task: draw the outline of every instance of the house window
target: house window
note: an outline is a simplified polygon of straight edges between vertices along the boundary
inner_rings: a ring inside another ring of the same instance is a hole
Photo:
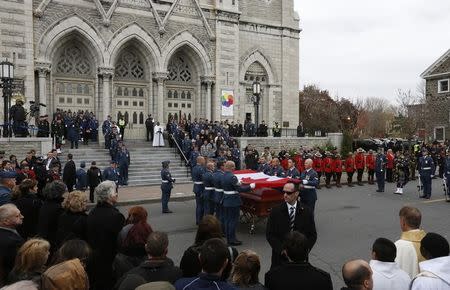
[[[445,130],[444,132],[445,128],[443,127],[435,127],[434,130],[434,139],[438,141],[442,141],[445,140]]]
[[[449,88],[450,79],[445,79],[443,80],[439,80],[438,83],[438,93],[443,93],[448,92],[450,91]]]

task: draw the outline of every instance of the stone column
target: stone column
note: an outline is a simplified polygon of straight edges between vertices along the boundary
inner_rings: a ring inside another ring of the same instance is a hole
[[[205,100],[205,118],[209,120],[212,120],[212,113],[211,115],[212,107],[211,101],[212,99],[212,86],[214,83],[214,77],[208,76],[206,76],[202,78],[203,83],[206,85],[207,90]]]
[[[159,121],[161,125],[162,124],[164,123],[164,83],[167,78],[168,74],[167,72],[155,72],[154,75],[154,79],[157,83],[157,114],[156,121]]]
[[[47,76],[50,72],[50,64],[48,63],[38,62],[40,63],[35,63],[36,69],[38,73],[39,85],[39,98],[38,102],[43,104],[48,105],[47,98]],[[40,110],[39,113],[41,116],[47,114],[47,107],[40,106]]]
[[[111,79],[114,73],[114,68],[110,67],[102,67],[100,68],[99,69],[99,73],[103,79],[103,91],[102,102],[103,106],[102,111],[102,119],[98,121],[101,123],[106,119],[108,115],[111,115],[111,101],[112,97],[111,92]]]

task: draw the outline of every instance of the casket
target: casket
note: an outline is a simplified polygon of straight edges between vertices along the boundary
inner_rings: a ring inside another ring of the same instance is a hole
[[[241,193],[242,204],[241,209],[242,211],[250,214],[260,218],[269,216],[271,208],[282,203],[284,201],[283,194],[281,188],[258,188],[249,192]]]

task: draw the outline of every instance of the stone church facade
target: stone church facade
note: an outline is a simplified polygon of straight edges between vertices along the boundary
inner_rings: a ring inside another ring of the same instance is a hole
[[[58,108],[75,111],[86,110],[94,112],[101,121],[109,114],[115,119],[121,114],[128,120],[129,136],[133,138],[143,138],[145,129],[144,122],[148,114],[152,114],[157,121],[166,122],[170,115],[179,118],[205,118],[211,120],[243,120],[247,117],[254,118],[255,112],[251,97],[253,80],[259,80],[262,88],[260,119],[272,126],[274,122],[289,122],[289,127],[294,128],[298,125],[299,49],[299,18],[293,7],[293,0],[59,0],[3,0],[4,9],[0,10],[1,58],[15,61],[16,77],[23,80],[26,100],[35,100],[48,105],[40,111],[50,114]],[[234,93],[234,105],[233,116],[222,116],[221,97],[223,89]]]

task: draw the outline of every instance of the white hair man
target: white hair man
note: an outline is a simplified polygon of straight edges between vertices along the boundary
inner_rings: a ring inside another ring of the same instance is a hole
[[[24,240],[18,233],[15,229],[22,223],[23,217],[21,214],[19,209],[13,204],[8,203],[0,206],[0,257],[2,272],[0,276],[0,286],[2,286],[5,281],[6,276],[13,268],[16,255],[18,248],[23,244]]]
[[[123,226],[125,221],[124,216],[113,206],[117,203],[118,196],[115,182],[111,181],[104,181],[97,186],[94,193],[97,197],[97,206],[89,213],[87,221],[87,240],[93,250],[93,269],[96,279],[94,283],[95,289],[113,289],[113,282],[110,278],[113,275],[112,270],[112,264],[117,251],[117,237]]]

